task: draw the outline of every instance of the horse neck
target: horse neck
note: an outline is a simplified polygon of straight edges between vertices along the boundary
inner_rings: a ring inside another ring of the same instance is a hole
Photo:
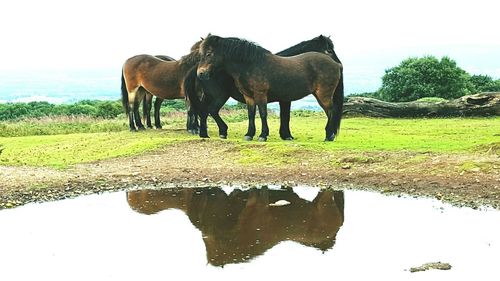
[[[234,78],[235,78],[241,75],[239,74],[243,72],[251,71],[254,69],[258,68],[267,61],[267,55],[264,60],[258,61],[251,61],[247,62],[237,61],[230,60],[225,62],[223,66],[224,71]]]
[[[182,80],[187,76],[189,72],[196,64],[194,63],[187,63],[180,61],[178,61],[177,67],[177,71],[179,79]]]

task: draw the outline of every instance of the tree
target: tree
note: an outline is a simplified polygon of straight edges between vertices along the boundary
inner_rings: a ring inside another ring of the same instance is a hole
[[[474,93],[485,92],[496,92],[500,91],[500,80],[493,80],[493,78],[487,75],[472,75],[470,79],[470,81],[472,84]]]
[[[451,99],[460,97],[470,93],[473,87],[471,83],[469,74],[457,66],[455,61],[445,56],[439,60],[433,56],[426,56],[422,58],[409,58],[401,62],[399,66],[394,67],[387,70],[382,78],[382,86],[379,91],[381,99],[388,101],[411,101],[426,97],[439,97],[447,99]]]

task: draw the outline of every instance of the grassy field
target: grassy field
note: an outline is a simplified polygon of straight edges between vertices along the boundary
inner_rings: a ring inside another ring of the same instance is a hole
[[[293,113],[291,127],[295,140],[291,142],[282,141],[278,136],[279,119],[275,116],[270,119],[270,136],[267,143],[245,142],[243,138],[247,125],[244,112],[226,114],[223,118],[229,123],[229,138],[225,141],[234,144],[240,151],[240,163],[264,162],[270,164],[278,164],[284,161],[300,161],[300,153],[320,153],[324,151],[349,154],[360,154],[381,151],[404,151],[422,153],[462,153],[467,154],[498,153],[500,146],[500,117],[484,118],[408,119],[343,118],[340,134],[334,143],[323,142],[326,117],[321,113],[299,111]],[[106,120],[85,118],[71,119],[50,119],[18,121],[14,123],[0,122],[0,144],[4,149],[0,156],[0,165],[25,165],[64,168],[69,165],[116,157],[133,155],[160,148],[169,144],[197,140],[198,136],[189,135],[184,129],[185,125],[184,115],[180,113],[162,117],[166,122],[163,130],[151,130],[135,133],[128,132],[127,120],[123,119]],[[211,141],[219,143],[216,125],[211,121],[209,133],[212,137]],[[258,132],[261,126],[258,120]]]

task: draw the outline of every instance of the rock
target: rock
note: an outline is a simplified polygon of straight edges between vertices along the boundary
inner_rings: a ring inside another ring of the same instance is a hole
[[[427,263],[422,265],[418,267],[414,267],[410,268],[410,272],[415,273],[413,272],[425,271],[431,269],[445,270],[449,270],[451,269],[451,265],[449,263],[435,262],[430,262],[432,263]]]
[[[289,201],[285,200],[279,200],[273,203],[270,203],[269,206],[283,206],[291,204]]]

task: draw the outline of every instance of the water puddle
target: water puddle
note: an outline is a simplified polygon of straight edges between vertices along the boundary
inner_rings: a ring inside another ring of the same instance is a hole
[[[0,211],[0,280],[165,280],[174,278],[220,280],[278,280],[316,278],[346,280],[449,280],[453,279],[494,280],[500,276],[500,212],[493,210],[477,210],[453,207],[431,199],[398,198],[369,192],[322,190],[306,187],[283,189],[275,188],[243,189],[225,188],[202,188],[129,191],[87,196],[55,202],[28,205],[14,209]],[[439,262],[451,265],[451,269],[411,273],[409,268],[418,267],[430,262]]]

